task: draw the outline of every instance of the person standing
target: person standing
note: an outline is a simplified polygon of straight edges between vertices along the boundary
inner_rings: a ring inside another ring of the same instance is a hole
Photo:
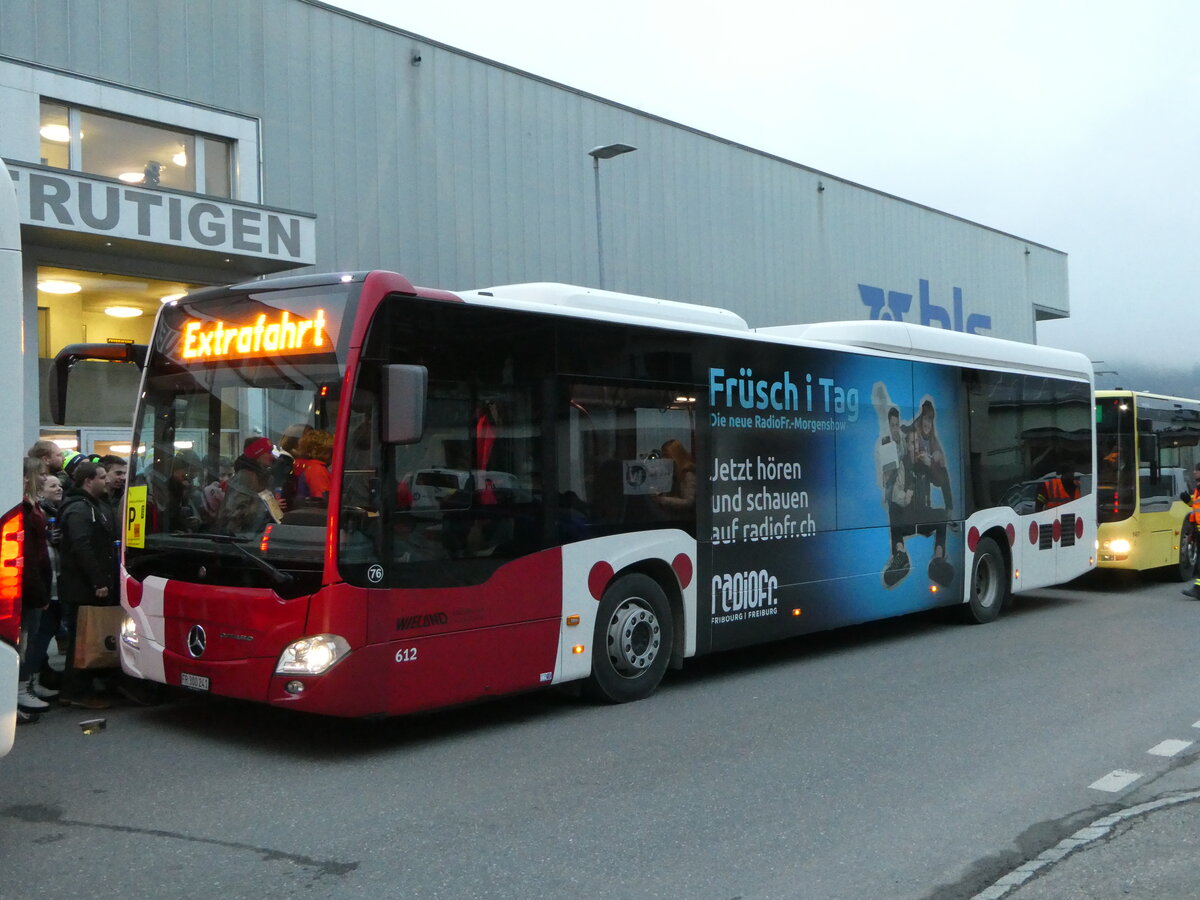
[[[30,680],[40,669],[42,660],[30,652],[31,644],[36,644],[40,628],[42,615],[49,605],[52,572],[49,553],[47,520],[38,502],[41,478],[44,471],[44,463],[36,457],[26,457],[24,461],[24,490],[22,504],[24,523],[24,576],[22,580],[22,617],[20,625],[19,656],[18,710],[27,714],[42,713],[50,707],[46,700],[57,695],[57,691],[44,688],[38,693]]]
[[[68,636],[68,643],[62,690],[64,703],[88,709],[105,709],[110,703],[94,691],[89,671],[74,669],[74,658],[79,607],[115,605],[117,601],[117,530],[107,500],[106,469],[88,460],[79,463],[74,470],[74,487],[64,500],[61,508],[60,523],[63,531],[59,590]]]
[[[279,452],[270,466],[270,487],[276,494],[283,509],[289,509],[294,502],[297,489],[297,479],[295,467],[301,441],[313,429],[307,424],[299,423],[288,426],[281,435],[279,443]]]
[[[110,509],[116,532],[116,551],[119,556],[123,540],[124,500],[128,467],[127,461],[118,456],[109,454],[100,458],[97,464],[104,468],[106,473],[105,479],[106,499]]]
[[[47,689],[56,690],[61,686],[61,673],[50,665],[48,651],[50,641],[58,635],[63,620],[58,591],[58,577],[60,569],[61,528],[58,523],[59,507],[63,497],[62,483],[55,474],[43,473],[40,477],[38,504],[47,521],[47,541],[51,567],[51,575],[49,605],[42,611],[38,632],[30,634],[28,649],[31,678],[31,691],[41,699],[47,699],[49,695]],[[65,648],[65,638],[60,645]]]
[[[230,481],[218,515],[216,526],[219,531],[229,534],[261,532],[266,523],[273,520],[271,512],[262,494],[268,489],[270,469],[273,459],[273,444],[265,437],[251,438],[246,442],[243,453],[234,461],[234,474]]]
[[[113,508],[118,522],[121,518],[120,511],[125,491],[128,467],[126,460],[118,456],[109,454],[101,457],[96,463],[104,468],[106,473],[105,480],[108,501]]]
[[[295,483],[293,501],[309,501],[310,505],[321,506],[327,505],[331,482],[329,467],[333,456],[333,435],[325,430],[310,429],[299,442],[297,450],[297,458],[294,465]]]
[[[1185,517],[1185,539],[1194,543],[1200,539],[1200,463],[1196,463],[1193,472],[1193,489],[1190,499],[1191,512]],[[1200,599],[1200,553],[1198,553],[1193,568],[1193,584],[1183,591],[1184,595],[1188,596],[1194,599]]]
[[[44,465],[45,471],[57,477],[66,488],[67,475],[64,471],[65,460],[63,449],[52,441],[43,439],[35,442],[27,452],[27,457],[39,460]]]
[[[672,518],[690,524],[695,514],[696,482],[696,469],[692,455],[678,439],[673,438],[666,441],[661,448],[662,457],[672,460],[672,485],[670,493],[656,494],[652,499]]]

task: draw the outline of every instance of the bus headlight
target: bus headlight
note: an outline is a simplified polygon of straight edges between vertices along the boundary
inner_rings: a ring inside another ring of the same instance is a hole
[[[1131,549],[1131,544],[1129,540],[1125,539],[1115,539],[1113,540],[1104,542],[1106,549],[1115,554],[1121,555],[1125,555],[1129,553]]]
[[[321,675],[351,651],[346,640],[339,635],[323,634],[304,638],[294,642],[284,649],[276,665],[275,674],[298,675]]]
[[[123,643],[135,649],[139,647],[140,640],[135,620],[131,616],[126,616],[121,623],[120,632],[120,638]]]

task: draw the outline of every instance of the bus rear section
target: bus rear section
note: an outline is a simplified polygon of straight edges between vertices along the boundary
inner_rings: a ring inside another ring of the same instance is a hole
[[[14,742],[17,711],[17,693],[19,674],[19,657],[17,651],[21,618],[21,601],[23,569],[23,526],[21,510],[19,506],[0,518],[0,755],[6,754]]]
[[[23,371],[20,361],[25,351],[22,327],[22,269],[19,220],[15,189],[4,162],[0,159],[0,298],[10,305],[0,317],[0,355],[11,362],[4,391],[0,391],[0,419],[8,424],[0,440],[0,483],[6,487],[0,498],[0,509],[16,506],[0,520],[0,756],[5,755],[13,744],[17,715],[17,695],[19,675],[17,649],[21,614],[20,579],[23,561],[19,486],[21,482],[24,450],[22,431],[18,424],[25,421],[24,400],[29,391],[25,389]]]
[[[1191,579],[1197,556],[1195,530],[1189,521],[1194,466],[1200,459],[1200,401],[1131,391],[1097,391],[1096,396],[1096,421],[1098,452],[1097,506],[1099,567],[1134,571],[1161,570],[1180,580]]]

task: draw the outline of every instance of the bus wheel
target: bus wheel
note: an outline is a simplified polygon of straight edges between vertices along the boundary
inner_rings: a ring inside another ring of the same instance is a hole
[[[1197,543],[1197,537],[1196,526],[1190,522],[1185,522],[1181,530],[1179,562],[1175,573],[1178,581],[1188,581],[1193,580],[1198,552],[1200,548]]]
[[[592,671],[586,686],[587,693],[596,700],[618,703],[644,699],[655,690],[663,677],[669,662],[673,643],[673,622],[668,601],[661,587],[651,577],[635,573],[618,578],[605,592],[600,602],[594,637]]]
[[[973,558],[969,599],[964,608],[964,616],[967,622],[973,624],[985,624],[996,619],[1008,596],[1009,586],[1007,567],[1003,556],[996,542],[989,538],[982,538],[978,544]]]

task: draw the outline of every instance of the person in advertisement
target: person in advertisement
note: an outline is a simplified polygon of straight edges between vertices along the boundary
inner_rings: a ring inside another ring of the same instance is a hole
[[[881,434],[876,449],[878,478],[888,512],[891,553],[882,575],[883,584],[890,589],[901,583],[912,569],[906,541],[913,535],[931,536],[935,539],[932,557],[927,570],[928,578],[944,588],[953,582],[955,571],[946,554],[946,522],[954,502],[946,456],[937,434],[935,405],[928,396],[922,401],[919,413],[907,424],[902,423],[900,409],[891,400],[885,385],[880,382],[873,387],[872,395],[881,423]]]

